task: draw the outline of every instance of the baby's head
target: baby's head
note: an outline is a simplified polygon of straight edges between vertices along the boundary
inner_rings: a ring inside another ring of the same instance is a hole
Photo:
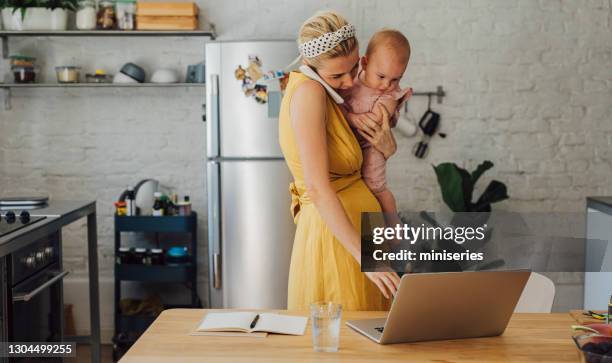
[[[405,36],[397,30],[385,29],[375,33],[370,40],[367,48],[366,55],[361,59],[361,63],[364,74],[364,81],[368,87],[377,89],[382,92],[393,90],[398,84],[406,69],[410,56],[411,51],[409,42]]]

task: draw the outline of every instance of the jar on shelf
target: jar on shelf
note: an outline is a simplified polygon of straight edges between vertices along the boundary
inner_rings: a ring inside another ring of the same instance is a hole
[[[78,9],[76,13],[76,25],[77,29],[82,30],[91,30],[96,28],[97,13],[96,8],[96,3],[92,0],[80,0],[78,3]]]
[[[14,76],[14,83],[34,83],[36,76],[36,69],[32,67],[25,67],[19,66],[21,67],[11,67],[11,71]]]
[[[55,68],[56,72],[57,78],[58,83],[79,83],[80,73],[80,67],[72,66],[59,66]]]
[[[36,58],[28,56],[22,55],[12,55],[8,58],[10,59],[10,66],[13,67],[17,67],[34,68],[35,64]]]
[[[163,265],[164,263],[164,250],[162,249],[155,248],[150,250],[150,264],[153,265]]]
[[[116,0],[115,7],[115,11],[117,23],[117,28],[123,30],[134,30],[135,28],[136,0]]]
[[[148,257],[147,256],[147,249],[145,248],[135,248],[134,251],[134,263],[139,264],[147,264]]]
[[[129,264],[133,263],[133,252],[131,248],[127,247],[120,247],[117,253],[116,259],[116,263],[119,264]]]
[[[97,29],[104,30],[111,30],[116,28],[116,18],[114,5],[113,2],[114,1],[104,0],[99,3],[99,7],[97,13]]]
[[[111,78],[106,74],[104,70],[100,69],[97,69],[94,74],[87,73],[86,76],[86,82],[89,83],[109,83],[111,82]]]

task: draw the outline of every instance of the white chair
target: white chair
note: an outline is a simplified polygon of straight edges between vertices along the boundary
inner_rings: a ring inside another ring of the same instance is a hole
[[[555,286],[551,279],[543,275],[532,272],[530,276],[514,311],[520,313],[549,313],[551,312],[555,294]]]

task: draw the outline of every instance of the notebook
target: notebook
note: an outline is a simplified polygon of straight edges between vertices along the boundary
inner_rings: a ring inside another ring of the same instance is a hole
[[[241,336],[265,337],[269,333],[292,335],[304,335],[307,323],[308,317],[284,315],[272,313],[240,312],[233,312],[221,313],[211,312],[206,315],[192,334],[193,335]],[[252,329],[251,326],[256,321]]]

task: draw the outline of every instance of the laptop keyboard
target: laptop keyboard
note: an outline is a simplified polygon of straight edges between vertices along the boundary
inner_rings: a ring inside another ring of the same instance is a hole
[[[384,327],[377,327],[373,329],[377,330],[379,333],[382,333],[384,329]]]

